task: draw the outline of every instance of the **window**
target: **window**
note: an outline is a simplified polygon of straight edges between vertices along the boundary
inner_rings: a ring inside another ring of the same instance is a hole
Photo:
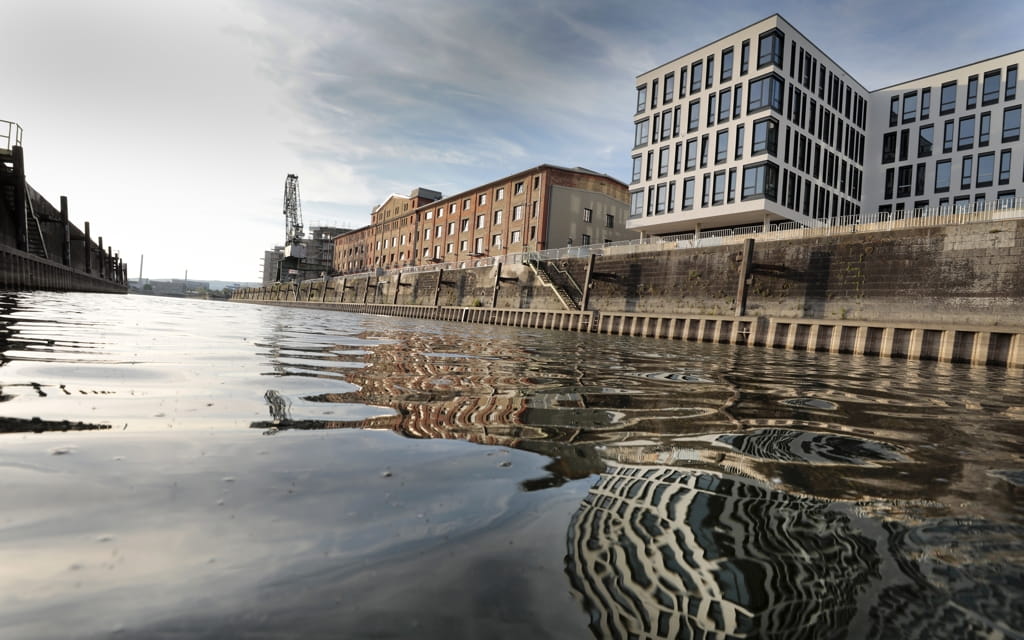
[[[651,84],[650,100],[650,104],[651,108],[657,107],[658,90],[659,92],[658,84],[658,80],[654,79]]]
[[[661,184],[657,186],[655,215],[659,215],[665,213],[667,189],[666,184]]]
[[[583,208],[583,223],[591,223],[593,216],[593,212],[591,208]]]
[[[453,213],[452,214],[456,213],[457,209],[457,203],[453,202],[452,202],[449,207],[449,213]]]
[[[903,99],[903,110],[902,121],[904,124],[913,122],[916,120],[917,112],[917,91],[905,93]]]
[[[715,124],[716,110],[716,95],[713,93],[709,95],[708,109],[707,116],[707,126],[712,126]]]
[[[450,254],[454,253],[454,243],[450,242],[448,244],[447,242],[446,250],[448,254]]]
[[[974,143],[975,116],[968,116],[960,119],[959,128],[959,132],[957,149],[959,150],[972,148]]]
[[[467,251],[468,247],[468,241],[466,240],[461,240],[459,244],[459,248],[460,252],[464,252]]]
[[[642,155],[637,155],[632,157],[633,163],[632,176],[631,183],[636,183],[640,181],[642,173]]]
[[[741,115],[743,99],[743,85],[736,85],[734,89],[735,96],[734,97],[733,117],[738,119]]]
[[[660,114],[654,114],[653,119],[653,125],[651,129],[651,142],[658,142],[658,138],[660,127]]]
[[[768,153],[772,155],[777,155],[778,122],[773,118],[765,118],[754,122],[753,129],[752,146],[751,155],[758,155],[764,153]]]
[[[521,181],[514,184],[514,195],[519,195],[524,193],[524,183]],[[643,123],[644,124],[644,128],[643,139],[645,141],[641,144],[646,144],[647,138],[647,123],[646,119]]]
[[[734,53],[733,48],[729,48],[722,52],[722,57],[720,73],[720,81],[724,83],[729,81],[732,79],[733,69],[733,61]]]
[[[693,208],[694,200],[694,193],[695,179],[692,177],[685,179],[683,183],[682,210],[689,210]]]
[[[763,34],[759,37],[758,50],[758,67],[759,69],[765,66],[772,65],[782,68],[783,60],[784,35],[779,30],[774,30]]]
[[[728,174],[728,188],[727,201],[731,203],[735,200],[736,178],[736,168],[730,168]]]
[[[1011,150],[1007,149],[1001,152],[1000,159],[1000,167],[998,180],[1000,185],[1008,184],[1010,180],[1011,170]]]
[[[441,225],[437,225],[434,230],[435,238],[440,239],[442,236],[443,230],[443,226]]]
[[[448,225],[448,235],[454,235],[456,231],[456,223],[454,222],[449,222]]]
[[[653,178],[654,157],[653,154],[654,154],[653,150],[647,152],[647,160],[646,167],[647,165],[646,174],[646,179],[649,180]]]
[[[973,158],[972,156],[965,156],[962,160],[961,185],[962,190],[970,188],[972,180]]]
[[[757,111],[769,108],[781,113],[784,84],[782,78],[775,74],[771,74],[757,79],[751,80],[749,84],[747,114],[753,113]]]
[[[646,119],[635,124],[635,136],[634,147],[638,147],[646,145],[648,143],[649,135],[649,120]],[[523,182],[519,182],[515,184],[514,195],[519,195],[523,193]]]
[[[730,114],[732,105],[731,104],[731,89],[724,89],[719,92],[719,109],[718,118],[719,122],[724,122],[728,121]]]
[[[703,61],[698,60],[691,65],[691,69],[690,71],[691,75],[690,92],[693,93],[700,91],[702,87],[703,71]]]
[[[744,75],[748,72],[749,64],[750,45],[749,40],[743,40],[741,48],[740,74]]]
[[[642,217],[643,213],[643,190],[639,190],[630,193],[630,218],[635,218]],[[512,231],[512,241],[513,243],[517,242],[518,231]]]
[[[679,174],[682,169],[682,156],[683,142],[678,142],[675,146],[674,159],[674,173]]]
[[[671,136],[672,128],[672,110],[666,110],[662,115],[661,138],[662,140],[666,140]]]
[[[586,246],[591,244],[591,236],[587,234],[582,234],[581,237],[581,245],[582,245]]]
[[[996,70],[985,73],[982,88],[982,104],[986,105],[998,102],[1000,92],[1001,70]]]
[[[476,223],[476,228],[481,229],[485,228],[486,224],[486,216],[482,214],[477,216]]]
[[[492,234],[491,244],[493,247],[500,248],[501,244],[501,234]]]
[[[642,86],[637,88],[637,103],[636,112],[639,113],[646,111],[647,93],[647,85]]]
[[[469,230],[470,224],[470,219],[468,218],[463,218],[461,221],[461,231],[464,232]]]
[[[424,240],[430,240],[431,236],[431,231],[433,231],[429,228],[428,228],[424,230]]]
[[[897,126],[899,122],[899,96],[893,96],[890,101],[889,125],[890,127]]]
[[[895,168],[890,168],[886,170],[885,177],[883,197],[887,200],[893,198],[893,193],[895,177]]]
[[[613,214],[606,214],[605,219],[605,227],[611,229],[609,228],[614,228],[614,221],[615,219]]]
[[[681,98],[686,95],[687,81],[687,67],[683,66],[680,70],[679,89],[679,97]]]
[[[925,187],[926,163],[920,163],[916,165],[915,176],[915,196],[922,196],[925,192]]]
[[[954,127],[954,120],[947,120],[944,124],[943,147],[943,152],[949,152],[953,150]]]
[[[908,129],[903,129],[900,133],[899,156],[899,161],[904,161],[908,159],[910,142],[909,136],[910,130]]]
[[[920,119],[923,120],[928,119],[930,115],[930,102],[931,88],[923,88],[921,94]]]
[[[1007,68],[1007,74],[1005,91],[1004,96],[1004,100],[1013,100],[1016,98],[1017,78],[1017,65],[1012,65]]]
[[[719,171],[714,174],[714,181],[712,203],[714,205],[718,205],[724,203],[725,193],[725,185],[726,171]]]
[[[997,206],[1003,209],[1014,208],[1016,203],[1016,193],[1013,189],[1008,191],[1002,191],[997,194]]]
[[[669,103],[674,97],[674,73],[669,73],[664,78],[664,86],[663,103]]]
[[[669,146],[664,146],[659,151],[658,177],[664,177],[668,175],[669,171]]]
[[[673,121],[672,136],[674,137],[680,135],[681,125],[681,106],[675,106],[673,113],[674,114]]]
[[[957,88],[956,81],[942,85],[940,97],[940,116],[951,112],[955,110]]]
[[[775,201],[777,193],[778,167],[772,163],[764,163],[744,167],[743,174],[742,199],[745,200],[757,198],[764,198]]]
[[[977,168],[976,187],[987,187],[993,184],[995,164],[995,153],[986,153],[984,154],[979,154],[977,160]]]
[[[478,199],[478,205],[481,206],[486,205],[487,199],[487,194],[479,194]]]
[[[463,202],[463,210],[467,210],[471,208],[471,199],[469,198],[465,198]]]
[[[743,158],[744,136],[745,129],[743,124],[737,126],[736,133],[737,133],[736,137],[734,159],[738,160]]]
[[[484,243],[485,239],[483,237],[475,238],[474,245],[475,253],[479,254],[484,252]]]
[[[504,189],[503,187],[499,187],[496,191],[495,199],[496,201],[500,201],[504,199]]]
[[[922,158],[930,156],[932,152],[933,140],[933,124],[919,127],[919,135],[917,157]]]
[[[685,169],[689,171],[696,168],[697,156],[697,138],[688,139],[686,146],[686,160]]]
[[[701,207],[707,207],[710,203],[711,179],[711,174],[705,173],[702,180],[702,202]]]
[[[885,133],[883,137],[882,160],[881,160],[883,164],[893,162],[895,161],[896,147],[896,132]]]
[[[934,190],[937,192],[948,192],[950,188],[951,172],[951,160],[941,160],[936,163],[935,170],[935,179]]]
[[[1003,114],[1002,137],[1002,142],[1009,142],[1018,140],[1020,137],[1021,115],[1021,105],[1010,108],[1004,109]]]
[[[493,215],[493,225],[497,225],[502,223],[502,210],[496,210]]]
[[[913,167],[909,165],[899,167],[897,174],[898,178],[897,185],[897,197],[902,198],[909,197],[911,192],[911,184]]]
[[[687,132],[691,132],[699,128],[700,108],[700,99],[689,101],[688,122]]]
[[[710,88],[713,86],[714,74],[714,55],[709,55],[707,58],[707,68],[705,86],[706,88]]]
[[[970,109],[975,107],[977,103],[978,79],[978,75],[973,75],[968,78],[966,102],[966,108]]]
[[[724,129],[717,132],[716,139],[716,150],[715,163],[718,164],[727,162],[729,145],[728,140],[728,129]]]
[[[701,168],[706,167],[708,160],[708,148],[709,136],[704,134],[701,138],[700,160],[700,164]]]
[[[521,220],[523,217],[523,213],[524,205],[519,205],[513,206],[512,215],[512,221]]]
[[[981,147],[988,146],[990,137],[991,113],[989,112],[983,112],[979,118],[979,127],[978,146]]]

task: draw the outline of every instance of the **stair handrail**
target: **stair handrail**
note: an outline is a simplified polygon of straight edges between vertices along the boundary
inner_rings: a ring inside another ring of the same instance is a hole
[[[23,130],[21,126],[14,122],[0,119],[0,151],[8,151],[12,150],[14,146],[21,146]]]

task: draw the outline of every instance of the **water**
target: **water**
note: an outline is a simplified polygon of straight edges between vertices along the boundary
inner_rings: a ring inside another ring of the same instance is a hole
[[[0,294],[0,638],[186,637],[645,638],[1023,637],[1024,631],[1024,384],[1018,371],[474,325],[161,298],[36,293]]]

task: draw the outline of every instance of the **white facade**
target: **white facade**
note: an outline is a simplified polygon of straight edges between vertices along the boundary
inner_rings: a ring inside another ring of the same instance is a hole
[[[1020,142],[1022,92],[1017,90],[1017,72],[1024,64],[1024,51],[1019,51],[878,90],[872,93],[868,125],[870,133],[867,160],[872,169],[865,182],[865,211],[906,211],[954,205],[961,209],[979,209],[998,200],[1008,203],[1024,194],[1024,147]]]
[[[905,211],[951,205],[971,209],[1024,196],[1024,148],[1020,145],[1021,93],[1016,89],[1017,69],[1024,64],[1024,50],[871,92],[867,90],[777,14],[638,76],[628,228],[657,235],[793,221],[806,225],[821,219],[881,211]]]
[[[655,234],[751,225],[788,220],[809,224],[815,219],[857,213],[861,202],[869,92],[779,16],[774,15],[637,77],[637,112],[634,117],[634,144],[629,228]]]

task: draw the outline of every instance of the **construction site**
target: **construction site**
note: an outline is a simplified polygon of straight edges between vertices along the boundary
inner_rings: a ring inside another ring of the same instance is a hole
[[[285,182],[282,212],[285,219],[285,235],[283,244],[277,245],[272,249],[265,251],[262,262],[262,284],[285,282],[299,282],[332,274],[332,269],[334,245],[333,240],[335,236],[349,231],[349,229],[322,225],[312,225],[307,233],[304,229],[299,188],[299,177],[295,174],[288,174]]]

